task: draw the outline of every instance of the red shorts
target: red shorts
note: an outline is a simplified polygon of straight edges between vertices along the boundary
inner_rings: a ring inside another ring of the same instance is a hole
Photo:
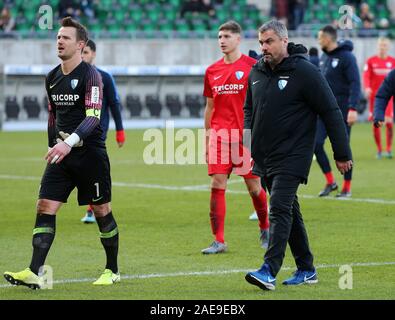
[[[389,101],[388,105],[385,112],[385,117],[387,117],[394,118],[393,105],[393,99],[392,97]],[[369,110],[368,121],[373,121],[373,111],[374,101],[371,100],[369,106]]]
[[[226,141],[222,141],[219,139],[210,139],[208,157],[208,175],[219,174],[225,174],[229,175],[233,173],[247,179],[256,179],[260,177],[252,174],[253,160],[251,157],[250,151],[241,143],[233,143]]]

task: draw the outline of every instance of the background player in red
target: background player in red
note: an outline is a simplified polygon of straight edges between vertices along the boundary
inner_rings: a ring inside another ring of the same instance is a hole
[[[225,192],[229,175],[233,171],[244,178],[248,190],[252,198],[253,204],[258,215],[262,246],[267,248],[269,234],[268,230],[269,224],[268,220],[266,195],[265,190],[261,187],[259,177],[251,174],[251,159],[249,151],[242,144],[244,117],[243,107],[246,93],[249,73],[256,60],[241,53],[239,47],[241,39],[241,28],[239,24],[230,20],[219,27],[218,44],[224,56],[206,69],[204,88],[204,95],[207,99],[205,114],[205,128],[208,133],[206,137],[206,157],[208,165],[208,173],[211,177],[210,217],[212,230],[216,240],[207,248],[201,251],[205,254],[223,253],[228,249],[224,239],[224,225],[226,209],[225,200]],[[235,154],[243,155],[243,161],[234,158]]]
[[[390,46],[390,42],[388,38],[380,37],[378,40],[378,51],[377,55],[370,57],[366,62],[363,75],[365,91],[366,96],[369,101],[369,121],[373,121],[374,99],[379,88],[388,73],[395,68],[395,58],[388,55],[388,53]],[[380,159],[382,155],[392,159],[393,122],[394,115],[393,110],[393,99],[391,98],[386,109],[385,115],[386,135],[386,153],[382,153],[381,134],[381,128],[373,125],[373,133],[375,142],[377,146],[377,158]]]

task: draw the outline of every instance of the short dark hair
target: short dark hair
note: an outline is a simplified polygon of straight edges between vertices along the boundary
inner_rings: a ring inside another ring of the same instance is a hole
[[[309,50],[308,54],[310,55],[308,56],[318,56],[318,49],[315,47],[311,47]]]
[[[331,25],[327,25],[321,29],[322,32],[325,33],[330,36],[333,41],[336,41],[337,39],[337,32],[336,28]]]
[[[70,17],[66,17],[61,20],[61,26],[64,27],[72,27],[76,29],[76,37],[77,41],[83,41],[86,43],[88,40],[88,33],[86,27],[81,24],[77,21],[73,19]]]
[[[223,30],[229,31],[233,33],[241,34],[242,30],[241,26],[235,21],[233,20],[231,20],[224,23],[219,27],[218,31],[225,31]]]
[[[94,41],[90,39],[88,39],[85,46],[90,48],[93,52],[96,52],[96,45]]]

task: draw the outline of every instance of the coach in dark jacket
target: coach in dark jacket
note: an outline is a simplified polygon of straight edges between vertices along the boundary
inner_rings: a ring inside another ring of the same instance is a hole
[[[355,56],[352,54],[353,46],[352,42],[347,40],[337,42],[337,32],[335,28],[331,26],[326,26],[319,31],[319,42],[323,52],[320,63],[320,68],[323,74],[330,86],[341,110],[349,137],[350,139],[351,127],[357,120],[357,107],[359,103],[361,89],[360,82],[359,72]],[[324,149],[324,144],[327,137],[327,133],[323,122],[319,121],[317,127],[315,154],[319,165],[326,178],[326,184],[323,190],[319,194],[319,196],[327,196],[333,191],[339,189],[335,181],[329,161],[328,157]],[[336,197],[351,197],[351,191],[352,169],[344,175],[344,183],[341,191]]]
[[[331,90],[318,68],[308,61],[305,47],[288,43],[287,29],[283,23],[271,20],[259,29],[259,40],[264,57],[252,68],[249,78],[248,89],[244,108],[246,129],[251,129],[251,144],[252,156],[266,182],[270,195],[270,235],[269,246],[264,258],[265,262],[260,270],[246,274],[247,281],[264,289],[274,289],[276,276],[282,264],[288,241],[298,269],[294,276],[283,282],[289,286],[306,282],[314,283],[318,281],[313,263],[313,256],[310,251],[307,236],[296,195],[299,183],[306,183],[313,155],[317,115],[321,117],[326,127],[331,140],[337,167],[343,174],[352,167],[351,154],[342,115]]]

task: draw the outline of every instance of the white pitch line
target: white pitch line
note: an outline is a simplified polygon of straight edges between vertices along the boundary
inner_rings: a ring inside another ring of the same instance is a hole
[[[206,184],[202,185],[180,186],[175,186],[155,184],[132,183],[120,182],[113,182],[112,185],[118,187],[138,188],[145,189],[154,189],[174,191],[208,192],[210,189],[209,185]],[[369,203],[391,205],[395,205],[395,200],[376,199],[366,198],[347,198],[325,197],[318,198],[317,196],[311,195],[302,195],[297,196],[304,199],[310,199],[336,201],[344,201],[365,203]],[[0,179],[7,180],[20,180],[39,181],[42,179],[40,177],[28,176],[4,175],[0,175]],[[229,190],[225,191],[230,194],[247,194],[247,191],[239,190]],[[240,183],[240,180],[232,180],[227,184],[233,184]]]
[[[238,273],[245,273],[255,271],[255,269],[230,269],[228,270],[197,271],[184,272],[164,273],[143,274],[127,275],[121,275],[121,279],[142,279],[163,278],[176,277],[193,276],[222,275]],[[369,267],[386,266],[395,265],[395,261],[393,262],[376,262],[356,263],[334,264],[327,264],[317,265],[315,269],[328,269],[339,268],[344,265],[347,265],[353,267]],[[93,282],[97,278],[81,278],[79,279],[69,279],[57,280],[53,281],[53,284],[64,284]],[[296,267],[282,267],[281,270],[283,271],[294,270]],[[1,288],[13,287],[9,284],[0,285],[0,289]]]

